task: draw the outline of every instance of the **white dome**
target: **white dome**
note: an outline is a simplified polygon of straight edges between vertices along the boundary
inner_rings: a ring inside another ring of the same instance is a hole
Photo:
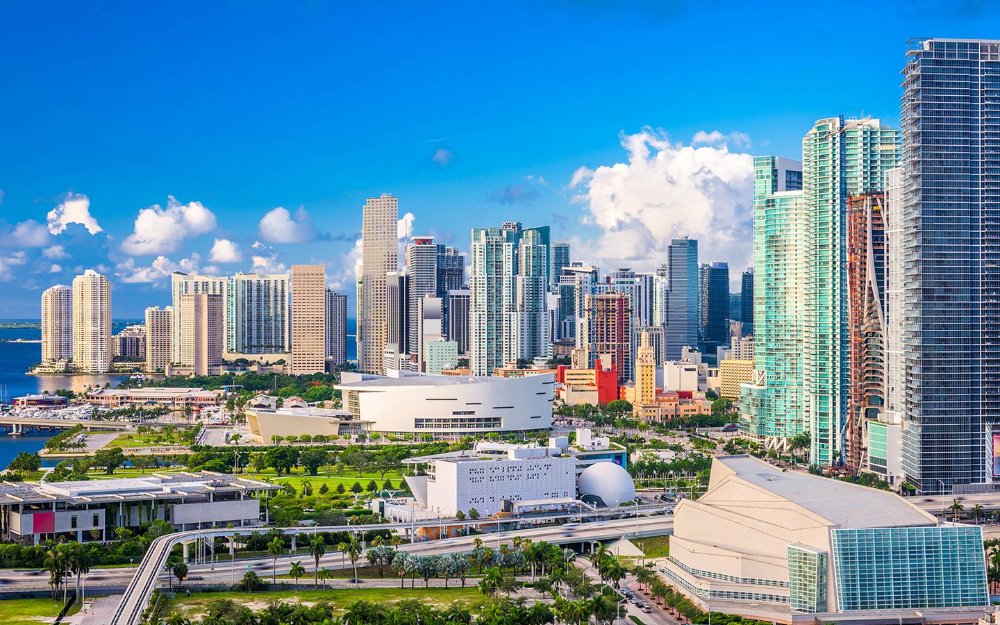
[[[599,506],[616,507],[625,502],[635,499],[635,489],[632,478],[624,468],[610,461],[602,461],[594,464],[583,471],[577,481],[578,495],[580,499]]]

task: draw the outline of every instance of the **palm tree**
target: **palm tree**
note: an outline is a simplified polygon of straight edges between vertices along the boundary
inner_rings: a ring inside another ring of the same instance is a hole
[[[333,579],[334,575],[333,571],[327,568],[323,568],[317,575],[318,579],[322,579],[324,588],[326,587],[326,580]]]
[[[267,544],[267,552],[272,558],[272,586],[276,585],[276,559],[284,552],[284,543],[280,538],[276,537]]]
[[[354,577],[352,581],[356,583],[358,582],[357,571],[357,561],[361,554],[362,548],[360,542],[355,534],[351,534],[348,541],[341,542],[338,546],[338,550],[340,551],[350,559],[354,570]]]
[[[314,559],[315,585],[317,589],[319,585],[319,561],[324,556],[326,551],[324,538],[320,535],[315,535],[311,540],[309,546],[309,553]]]
[[[964,507],[956,497],[948,508],[948,512],[949,511],[953,513],[953,521],[957,522],[961,513],[964,511]]]
[[[54,600],[57,592],[62,583],[67,571],[65,552],[62,545],[57,545],[56,547],[47,551],[45,557],[45,568],[49,573],[49,583],[52,588],[52,596]]]
[[[972,515],[975,522],[978,523],[980,517],[983,513],[984,509],[981,505],[977,503],[972,507],[970,511]]]
[[[292,562],[289,573],[295,581],[296,585],[298,585],[299,579],[305,575],[306,571],[302,565],[300,560],[299,562]]]
[[[87,549],[80,543],[76,542],[67,544],[66,563],[68,571],[76,576],[76,596],[79,600],[80,595],[81,579],[83,574],[89,573],[91,566],[93,562]]]
[[[503,577],[501,571],[496,567],[488,567],[485,571],[478,587],[482,593],[492,598],[498,594],[503,584]]]
[[[393,534],[390,539],[390,543],[394,548],[397,552],[399,547],[403,542],[402,537],[397,534]]]

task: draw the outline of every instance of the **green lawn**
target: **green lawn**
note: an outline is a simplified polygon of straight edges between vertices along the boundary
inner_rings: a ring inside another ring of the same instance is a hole
[[[643,551],[647,558],[657,558],[669,556],[669,536],[665,535],[638,539],[633,539],[633,543]]]
[[[375,480],[380,489],[386,479],[390,479],[396,489],[402,479],[402,473],[395,471],[387,471],[384,478],[379,471],[363,472],[360,478],[356,472],[351,470],[344,470],[342,475],[332,472],[328,473],[321,469],[317,476],[312,476],[300,469],[295,469],[291,475],[285,474],[279,477],[273,470],[256,473],[247,473],[246,478],[257,479],[281,484],[290,483],[297,491],[301,490],[302,481],[308,479],[314,490],[318,490],[325,483],[333,492],[340,483],[348,490],[358,481],[365,488],[371,480]]]
[[[106,448],[120,447],[124,450],[136,448],[169,446],[186,447],[185,443],[181,441],[179,437],[175,436],[171,439],[160,434],[146,433],[123,433],[107,444]]]
[[[3,625],[38,625],[42,623],[51,623],[59,613],[63,605],[61,600],[54,600],[47,598],[34,598],[30,599],[4,599],[0,608],[0,612],[3,616]],[[74,614],[78,612],[80,607],[78,603],[70,609],[69,614]]]
[[[87,473],[88,479],[97,480],[106,479],[129,478],[142,477],[154,473],[178,473],[186,470],[178,467],[170,467],[172,468],[148,469],[142,470],[134,468],[120,468],[115,470],[114,474],[108,476],[103,470],[91,471]]]
[[[404,590],[397,587],[379,588],[312,590],[312,581],[303,579],[301,583],[301,589],[273,591],[260,591],[252,593],[230,591],[195,593],[188,597],[179,595],[169,601],[161,613],[164,617],[174,612],[179,612],[190,618],[203,615],[211,601],[219,599],[230,599],[252,608],[256,606],[262,607],[272,600],[278,600],[313,604],[322,601],[330,602],[341,611],[359,600],[390,604],[406,599],[413,599],[438,607],[446,607],[455,601],[474,611],[483,605],[485,598],[474,585],[463,588],[422,588],[418,587],[411,590],[408,581]]]

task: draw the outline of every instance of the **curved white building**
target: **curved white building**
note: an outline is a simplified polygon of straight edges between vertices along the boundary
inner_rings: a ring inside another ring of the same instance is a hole
[[[411,433],[439,435],[459,435],[489,432],[511,432],[547,429],[551,427],[554,378],[552,374],[529,375],[519,378],[478,377],[474,376],[449,376],[391,371],[387,376],[345,372],[337,388],[343,392],[343,406],[358,419],[370,423],[371,431],[387,433]]]
[[[616,507],[635,498],[635,488],[632,478],[626,469],[613,462],[598,462],[585,469],[577,479],[577,490],[580,499],[588,503],[595,504],[600,507]]]

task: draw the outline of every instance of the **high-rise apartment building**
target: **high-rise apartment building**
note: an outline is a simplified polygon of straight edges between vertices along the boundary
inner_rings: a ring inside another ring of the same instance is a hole
[[[904,70],[902,107],[903,147],[900,206],[890,202],[886,212],[900,211],[902,233],[902,316],[890,322],[901,324],[903,377],[902,384],[902,467],[908,482],[924,493],[952,493],[957,486],[1000,481],[1000,385],[1000,263],[1000,133],[1000,111],[995,103],[1000,100],[1000,41],[931,39],[919,42],[908,54]]]
[[[326,288],[325,269],[323,265],[293,265],[291,269],[291,355],[289,372],[294,375],[321,373],[325,372],[326,346]]]
[[[570,243],[566,242],[553,242],[551,252],[551,264],[549,273],[550,279],[550,287],[553,291],[557,289],[563,268],[570,266],[571,262],[570,249]]]
[[[438,270],[439,246],[434,243],[433,237],[412,237],[411,243],[406,246],[405,255],[406,273],[408,282],[407,287],[408,313],[408,339],[406,345],[406,353],[418,355],[420,339],[420,335],[417,329],[419,322],[419,302],[425,296],[435,296],[438,292]]]
[[[901,444],[904,409],[905,373],[903,363],[903,305],[904,233],[902,223],[902,166],[887,171],[884,195],[883,215],[886,247],[885,286],[885,366],[884,370],[885,388],[885,407],[879,414],[879,420],[869,422],[867,436],[868,470],[879,475],[896,486],[904,479]]]
[[[216,375],[222,362],[222,355],[225,343],[224,313],[225,309],[225,296],[217,294],[203,293],[188,293],[181,296],[179,305],[180,315],[183,321],[180,333],[180,352],[179,365],[190,370],[195,376]]]
[[[754,158],[755,185],[753,205],[754,241],[754,297],[754,382],[742,385],[740,395],[741,430],[770,448],[785,449],[791,438],[805,431],[802,389],[802,359],[803,341],[802,328],[805,258],[804,230],[806,217],[802,191],[798,188],[801,180],[801,164],[784,158],[767,156]]]
[[[258,274],[237,274],[229,280],[227,299],[227,351],[242,354],[275,354],[288,353],[291,348],[291,338],[289,312],[289,274],[262,275]]]
[[[163,372],[171,361],[171,333],[173,308],[168,306],[164,308],[154,307],[146,307],[145,314],[146,339],[145,346],[145,370],[150,373]]]
[[[117,334],[112,336],[113,354],[114,359],[128,361],[144,361],[146,349],[145,347],[146,339],[145,325],[132,325],[124,328]]]
[[[558,280],[559,308],[556,314],[556,323],[559,328],[559,339],[574,339],[578,337],[577,329],[583,316],[583,305],[585,296],[592,292],[593,286],[598,283],[598,270],[594,267],[577,262],[563,268],[562,273]]]
[[[361,273],[359,277],[359,298],[357,304],[357,334],[359,370],[363,372],[381,374],[384,368],[384,352],[387,345],[387,330],[386,273],[398,271],[398,240],[397,235],[398,199],[390,194],[383,194],[378,198],[369,198],[366,202],[363,211],[362,238],[363,244]]]
[[[740,298],[741,316],[737,320],[741,321],[743,333],[747,335],[752,335],[754,330],[753,326],[754,294],[754,270],[752,267],[743,272],[741,280],[741,289]]]
[[[728,264],[724,262],[714,262],[705,266],[704,273],[705,277],[704,284],[705,291],[703,301],[704,309],[704,321],[703,341],[711,346],[724,345],[728,341],[729,297],[729,271]]]
[[[112,355],[111,328],[111,285],[106,277],[92,270],[86,270],[84,273],[75,277],[72,284],[73,342],[73,361],[77,370],[89,373],[106,373],[111,369]]]
[[[426,295],[417,302],[418,314],[416,331],[412,333],[418,336],[417,348],[413,355],[416,356],[419,371],[426,371],[428,356],[428,344],[445,340],[443,321],[443,300],[432,295]]]
[[[347,314],[347,296],[327,288],[326,295],[325,319],[326,337],[326,357],[333,366],[346,364]]]
[[[686,237],[671,240],[668,251],[669,290],[667,303],[666,354],[667,360],[679,360],[683,346],[698,347],[699,277],[698,250],[697,241]]]
[[[386,277],[386,350],[390,350],[397,355],[408,353],[409,329],[411,325],[409,317],[409,309],[408,286],[409,278],[407,274],[402,272],[387,272]],[[412,331],[416,332],[415,324]]]
[[[549,248],[549,227],[525,229],[517,222],[506,222],[499,228],[473,229],[472,234],[472,274],[470,283],[471,367],[474,375],[491,375],[494,370],[508,363],[547,355],[549,343],[545,296],[548,288]]]
[[[447,302],[447,338],[456,343],[458,355],[466,356],[469,352],[470,320],[470,300],[471,292],[465,288],[448,291]]]
[[[437,271],[437,297],[446,298],[448,291],[459,290],[465,287],[465,269],[466,259],[465,254],[460,252],[457,248],[438,244]]]
[[[811,439],[810,462],[826,467],[841,460],[844,452],[849,362],[848,332],[847,235],[847,199],[852,196],[883,190],[886,171],[896,165],[898,158],[898,131],[883,125],[876,119],[849,119],[836,117],[818,120],[803,139],[803,196],[806,206],[805,242],[806,248],[803,381],[804,405]]]
[[[584,317],[580,327],[579,338],[587,368],[593,369],[597,360],[605,355],[610,355],[619,377],[619,383],[623,383],[632,379],[633,372],[632,327],[631,299],[625,294],[613,292],[598,294],[586,295],[584,306]]]
[[[73,325],[72,302],[72,289],[64,285],[57,285],[44,290],[41,297],[41,354],[42,362],[47,362],[55,360],[70,360],[73,356]]]
[[[848,244],[847,256],[848,292],[849,376],[846,448],[846,465],[856,473],[867,467],[868,461],[866,438],[869,422],[878,421],[885,402],[885,277],[886,253],[882,193],[872,193],[848,198],[847,232]]]
[[[181,298],[185,295],[202,293],[222,296],[225,301],[228,296],[229,288],[229,279],[225,277],[216,277],[184,274],[176,271],[171,276],[172,305],[173,311],[171,318],[171,356],[170,361],[174,363],[182,363],[181,348],[188,340],[183,336],[184,320],[184,312],[181,308]]]

